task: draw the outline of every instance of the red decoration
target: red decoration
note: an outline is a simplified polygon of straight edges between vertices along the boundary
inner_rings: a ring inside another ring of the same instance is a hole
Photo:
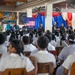
[[[61,15],[61,12],[53,12],[52,15],[53,17],[57,17],[57,16]]]

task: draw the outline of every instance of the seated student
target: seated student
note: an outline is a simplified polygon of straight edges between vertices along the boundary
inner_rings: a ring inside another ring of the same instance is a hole
[[[63,48],[58,57],[58,60],[59,58],[61,65],[63,63],[68,56],[69,55],[75,52],[75,48],[74,39],[74,35],[72,33],[71,36],[70,34],[68,38],[69,42],[69,45]],[[64,75],[63,72],[64,68],[61,66],[59,67],[58,68],[56,72],[56,75]]]
[[[66,43],[66,38],[64,34],[63,35],[62,33],[60,42],[57,42],[56,46],[60,47],[58,46],[60,46],[64,47],[69,45]]]
[[[24,52],[26,52],[31,51],[31,52],[36,50],[36,47],[32,44],[31,43],[30,38],[27,36],[23,36],[23,39],[22,40],[24,44]]]
[[[69,55],[62,65],[64,68],[64,75],[70,75],[70,70],[73,63],[74,61],[75,63],[75,53],[74,53],[70,55]]]
[[[53,51],[51,50],[55,51],[55,47],[54,46],[50,44],[51,38],[52,37],[48,34],[45,34],[45,35],[49,40],[48,46],[47,49],[49,51]]]
[[[9,44],[8,50],[9,54],[1,58],[0,65],[0,75],[3,75],[3,71],[8,68],[26,68],[28,75],[34,75],[33,72],[34,68],[35,69],[33,65],[30,60],[26,57],[21,57],[21,53],[23,53],[24,48],[23,43],[19,40],[11,40]]]
[[[60,42],[59,32],[57,31],[55,31],[55,33],[56,43],[59,42]]]
[[[56,67],[56,61],[54,55],[50,53],[48,53],[47,49],[46,49],[48,45],[49,40],[48,39],[46,36],[40,36],[37,41],[37,46],[39,51],[31,55],[32,56],[34,56],[37,60],[38,63],[43,63],[52,62],[53,64],[53,68]],[[40,75],[49,75],[47,74],[37,74]],[[52,72],[53,74],[53,71]]]
[[[54,34],[52,34],[52,39],[50,43],[52,45],[55,47],[56,47],[56,39]]]
[[[4,43],[6,39],[6,36],[2,33],[0,33],[0,54],[7,52],[7,47],[4,46]]]

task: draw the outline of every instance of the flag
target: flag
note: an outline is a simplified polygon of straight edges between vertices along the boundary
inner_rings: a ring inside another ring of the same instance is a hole
[[[27,26],[35,26],[35,18],[25,18],[25,22]]]
[[[25,24],[28,26],[35,26],[35,21],[29,21]]]

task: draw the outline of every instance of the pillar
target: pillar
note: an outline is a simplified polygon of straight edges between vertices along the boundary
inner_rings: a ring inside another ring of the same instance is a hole
[[[48,30],[50,30],[52,33],[52,4],[51,3],[47,3],[46,9],[47,7],[46,11],[46,15],[45,24],[45,31]]]
[[[27,8],[27,17],[32,17],[32,8]]]

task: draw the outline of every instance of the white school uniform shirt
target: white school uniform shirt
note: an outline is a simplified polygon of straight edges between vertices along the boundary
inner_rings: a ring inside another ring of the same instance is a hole
[[[26,52],[31,51],[31,52],[36,50],[37,49],[34,45],[30,44],[26,44],[28,45],[24,45],[24,52]]]
[[[38,37],[33,37],[33,42],[32,42],[36,47],[37,43]]]
[[[11,34],[9,35],[7,35],[7,41],[9,41]]]
[[[57,36],[55,36],[56,40],[56,42],[60,42],[60,38]]]
[[[56,66],[56,62],[55,58],[53,54],[47,52],[47,50],[42,50],[38,51],[37,53],[35,53],[32,55],[30,56],[34,56],[37,60],[38,63],[42,63],[53,62],[55,68]],[[44,74],[43,73],[41,74],[37,74],[40,75],[48,75],[48,73]]]
[[[75,52],[75,44],[71,45],[69,45],[63,48],[58,57],[60,60],[64,60],[68,57],[67,56]]]
[[[68,75],[70,75],[71,65],[72,67],[73,62],[75,62],[75,53],[74,53],[70,55],[69,55],[62,65],[63,67],[69,70]]]
[[[62,47],[68,46],[68,44],[64,41],[62,41]],[[60,46],[60,42],[57,42],[56,45],[56,47],[59,47]]]
[[[56,43],[55,40],[51,40],[50,44],[54,46],[55,47],[56,47]]]
[[[30,59],[26,57],[22,58],[20,55],[12,53],[8,55],[3,57],[2,59],[1,57],[0,66],[0,71],[3,71],[8,68],[26,68],[27,72],[28,72],[34,69],[34,67],[30,60],[28,60]]]
[[[48,51],[55,51],[55,47],[49,43],[48,44],[48,48],[47,46]]]
[[[0,46],[0,54],[2,54],[6,52],[7,52],[7,46],[6,48],[3,44],[1,45]]]
[[[7,47],[9,43],[10,42],[6,41],[2,44],[6,47]]]

